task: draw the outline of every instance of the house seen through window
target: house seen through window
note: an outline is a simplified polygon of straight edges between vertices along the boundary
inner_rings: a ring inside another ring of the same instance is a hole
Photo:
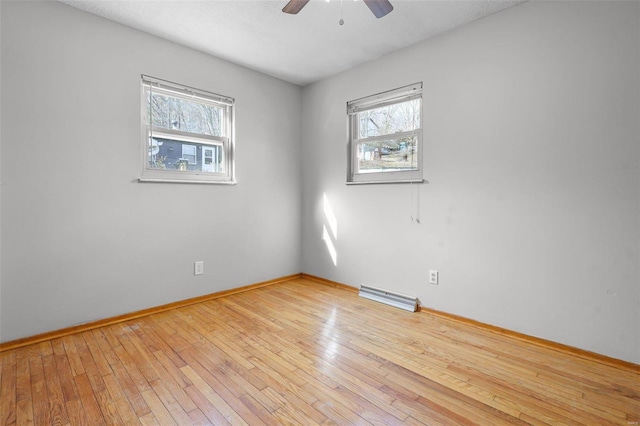
[[[144,163],[142,181],[196,182],[201,183],[234,183],[233,140],[233,99],[219,95],[142,75],[142,122]]]

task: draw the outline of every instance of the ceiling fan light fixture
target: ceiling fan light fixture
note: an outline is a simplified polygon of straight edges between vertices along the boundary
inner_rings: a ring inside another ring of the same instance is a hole
[[[381,18],[385,16],[389,13],[394,9],[389,0],[363,0],[368,7],[376,18]],[[285,6],[282,10],[285,13],[292,14],[296,14],[311,0],[290,0]],[[330,0],[325,1],[330,2]]]
[[[368,6],[371,11],[378,19],[384,17],[394,9],[390,2],[387,0],[363,0],[366,5]]]
[[[282,10],[285,13],[292,14],[296,14],[310,1],[308,0],[290,0],[285,6]]]

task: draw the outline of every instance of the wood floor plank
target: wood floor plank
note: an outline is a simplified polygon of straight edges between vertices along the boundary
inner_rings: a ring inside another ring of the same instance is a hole
[[[16,355],[16,401],[31,400],[31,374],[29,364],[29,352],[27,348],[23,348],[15,351]]]
[[[62,338],[63,345],[72,371],[72,375],[75,376],[86,373],[76,347],[74,338],[73,334]]]
[[[48,403],[45,379],[44,370],[40,353],[36,344],[28,348],[29,352],[29,363],[31,375],[31,384],[32,406],[35,424],[50,424],[51,422],[50,413],[48,407]]]
[[[192,384],[180,370],[180,367],[175,364],[172,359],[167,356],[165,352],[161,351],[157,351],[153,353],[155,358],[160,364],[167,372],[178,385],[183,389],[191,385]],[[187,365],[182,361],[183,366]]]
[[[147,404],[150,408],[153,415],[160,425],[177,425],[171,414],[160,400],[155,392],[153,388],[146,391],[142,392],[142,395]]]
[[[194,347],[194,350],[189,352],[186,356],[193,361],[203,366],[212,374],[224,382],[226,387],[237,397],[239,398],[246,394],[255,395],[259,395],[260,391],[267,386],[260,378],[253,374],[239,375],[230,360],[226,360],[208,350],[208,347]]]
[[[109,425],[115,425],[124,424],[121,418],[115,403],[115,399],[112,399],[105,384],[105,389],[99,391],[95,391],[96,398],[97,402],[106,424]]]
[[[117,355],[121,365],[126,372],[126,374],[138,390],[140,392],[142,392],[150,389],[149,383],[139,369],[139,365],[129,356],[129,354],[123,346],[119,346],[113,349]],[[117,367],[112,366],[112,370],[115,372]],[[145,413],[141,415],[147,414]]]
[[[34,425],[34,417],[32,403],[31,399],[22,399],[17,401],[16,414],[16,425]],[[5,424],[11,424],[9,423],[2,423]]]
[[[272,390],[276,389],[281,394],[284,396],[286,400],[296,405],[309,405],[314,403],[318,399],[316,395],[306,392],[302,386],[306,383],[304,375],[300,372],[295,373],[295,381],[290,380],[293,375],[285,375],[273,368],[273,365],[269,363],[269,360],[253,357],[249,359],[257,367],[255,373],[261,377],[264,382],[269,384],[268,388]],[[302,385],[298,384],[302,381]]]
[[[101,348],[98,343],[95,337],[95,333],[92,331],[90,331],[82,334],[90,354],[91,354],[95,364],[98,371],[101,376],[105,376],[111,374],[110,363],[107,359],[107,357],[111,357],[111,352],[110,348],[107,348],[106,351]]]
[[[296,399],[277,391],[273,388],[269,386],[262,391],[263,395],[280,408],[271,413],[278,420],[283,422],[283,414],[287,420],[295,424],[320,424],[326,420],[326,417],[312,406],[304,404],[296,403]]]
[[[154,368],[154,364],[150,360],[154,358],[149,352],[141,343],[133,330],[129,328],[129,332],[120,336],[119,337],[120,342],[130,358],[142,375],[147,384],[159,379],[157,372]],[[138,327],[138,324],[132,324],[132,327]]]
[[[48,405],[53,424],[65,424],[69,422],[68,416],[66,412],[65,399],[64,399],[62,387],[60,383],[60,377],[58,369],[56,365],[55,355],[51,354],[42,358],[45,375],[45,380],[47,392]]]
[[[215,315],[219,310],[211,311],[207,305],[198,306],[199,309],[192,308],[188,313],[198,320],[193,322],[193,326],[210,341],[217,341],[216,347],[225,353],[228,358],[232,359],[244,369],[252,369],[254,366],[246,359],[251,355],[241,343],[237,337],[239,333],[227,325],[222,319],[217,320]],[[202,326],[197,325],[202,323]],[[205,330],[209,328],[212,330]]]
[[[199,409],[210,422],[215,425],[229,425],[230,423],[227,419],[196,386],[192,385],[185,388],[185,391],[199,408]]]
[[[52,344],[54,352],[54,358],[56,366],[56,371],[65,404],[68,402],[78,400],[79,398],[75,383],[73,379],[73,371],[68,358],[66,352],[62,339],[56,339]]]
[[[78,375],[74,378],[82,406],[83,411],[89,424],[94,425],[105,425],[106,423],[97,400],[98,396],[96,391],[91,385],[86,373]],[[50,424],[48,423],[43,423],[37,422],[37,424]]]
[[[154,370],[160,379],[150,383],[153,387],[159,380],[162,384],[162,389],[170,392],[166,399],[163,399],[163,402],[168,403],[169,399],[174,400],[180,405],[185,413],[192,411],[197,408],[184,392],[183,385],[188,384],[183,381],[179,382],[175,380],[173,375],[165,368],[162,362],[156,362],[158,359],[157,355],[160,351],[155,344],[151,343],[155,340],[149,338],[141,327],[136,333],[142,340],[141,342],[149,352],[147,352],[147,356],[154,365]],[[156,384],[155,392],[161,397],[162,396]]]
[[[141,375],[134,366],[130,365],[128,369],[123,363],[115,363],[111,367],[121,389],[135,413],[139,418],[144,416],[150,412],[150,410],[143,398],[141,392],[150,389],[148,383],[141,378]],[[138,376],[139,380],[142,380],[142,384],[139,387],[132,378],[130,374],[131,373]],[[125,350],[121,348],[123,352]]]
[[[358,425],[368,425],[369,423],[359,416],[346,408],[341,404],[336,403],[332,400],[328,401],[322,401],[318,400],[313,405],[314,408],[326,416],[329,421],[329,424],[341,425],[345,424]]]
[[[201,377],[188,365],[182,368],[184,373],[192,382],[194,387],[198,389],[198,390],[224,418],[227,423],[232,424],[237,424],[248,425],[219,394]]]
[[[202,412],[200,409],[196,409],[188,413],[190,420],[189,424],[195,426],[209,426],[213,425]]]
[[[91,386],[95,393],[100,392],[106,389],[102,376],[86,342],[83,337],[83,333],[74,335],[74,342],[78,351],[78,354],[82,363],[83,368],[85,372],[82,376],[89,380]]]
[[[378,387],[373,386],[369,383],[360,379],[357,375],[353,375],[342,369],[338,363],[335,363],[332,356],[330,361],[316,357],[313,367],[318,369],[333,372],[329,377],[337,383],[341,383],[341,387],[349,391],[354,395],[363,396],[358,401],[360,405],[367,406],[369,411],[376,412],[383,416],[388,416],[388,423],[406,420],[407,414],[393,406],[394,397],[385,393]],[[309,355],[310,359],[313,356]],[[331,368],[333,366],[338,368]]]
[[[222,397],[231,410],[241,418],[243,422],[252,425],[257,425],[264,424],[250,409],[243,404],[239,397],[242,396],[234,394],[234,386],[225,379],[224,376],[212,375],[210,366],[207,361],[202,362],[194,352],[194,356],[189,365],[200,380],[210,385],[211,389],[220,397]],[[225,417],[229,418],[229,413],[225,413]]]
[[[300,278],[138,318],[0,353],[0,424],[73,425],[128,424],[277,425],[283,424],[326,425],[541,425],[633,425],[640,421],[640,374],[639,370],[534,344],[454,319],[426,312],[411,313],[358,297],[357,293]]]
[[[4,357],[0,363],[1,376],[0,377],[0,424],[15,424],[16,420],[17,390],[17,356],[16,351],[12,351]]]
[[[113,350],[113,346],[105,333],[105,331],[110,329],[107,327],[91,330],[91,333],[97,344],[99,349],[102,353],[109,365],[119,362],[118,359]]]
[[[67,412],[69,416],[69,424],[73,426],[74,425],[90,425],[85,414],[81,400],[77,398],[77,400],[70,401],[65,404]]]
[[[191,421],[183,405],[179,403],[169,389],[167,388],[161,379],[151,383],[152,388],[169,413],[178,425],[187,424]],[[187,396],[189,402],[188,406],[193,407],[193,410],[197,408]]]
[[[149,425],[150,426],[161,426],[160,424],[152,412],[149,413],[139,418],[140,423],[145,426]]]
[[[115,374],[104,376],[105,385],[110,396],[114,403],[119,416],[125,424],[132,425],[139,424],[138,416],[134,410],[119,382]]]
[[[175,339],[172,338],[172,335],[168,334],[163,326],[166,321],[160,321],[158,315],[147,318],[142,322],[140,332],[143,332],[152,343],[156,349],[151,351],[155,355],[162,353],[164,357],[170,360],[176,368],[184,367],[185,363],[178,354],[178,349],[175,345]],[[189,385],[189,383],[185,383],[185,387]]]
[[[321,382],[315,380],[311,380],[302,387],[311,392],[322,392],[323,398],[316,401],[312,406],[325,415],[328,419],[332,419],[336,416],[347,419],[349,424],[361,424],[367,421],[361,416],[362,408],[358,401],[349,399],[345,399],[345,390],[338,385],[334,387],[323,387]],[[335,413],[333,416],[331,412]]]
[[[278,424],[276,420],[272,417],[273,411],[269,411],[266,407],[252,397],[252,395],[247,393],[240,396],[239,398],[242,402],[255,416],[259,418],[267,425],[277,426]]]

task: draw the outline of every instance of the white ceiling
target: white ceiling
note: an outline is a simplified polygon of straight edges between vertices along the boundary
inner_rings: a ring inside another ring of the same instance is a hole
[[[376,19],[362,0],[311,0],[298,15],[289,15],[280,11],[289,0],[214,0],[198,1],[188,0],[166,1],[142,0],[59,0],[69,5],[143,31],[299,85],[306,85],[462,25],[520,3],[524,0],[391,0],[395,10],[381,19]],[[344,25],[340,26],[341,6]]]

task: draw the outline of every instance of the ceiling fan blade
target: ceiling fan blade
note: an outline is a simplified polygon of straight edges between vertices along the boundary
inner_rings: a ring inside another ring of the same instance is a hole
[[[364,2],[369,8],[376,17],[379,18],[383,17],[389,13],[394,9],[389,0],[364,0]]]
[[[290,0],[285,7],[281,10],[284,12],[290,14],[296,14],[310,1],[308,0]]]

